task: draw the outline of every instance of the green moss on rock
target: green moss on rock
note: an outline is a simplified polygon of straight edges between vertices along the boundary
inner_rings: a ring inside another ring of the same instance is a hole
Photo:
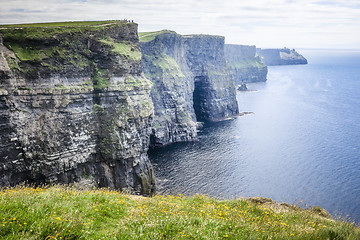
[[[231,62],[231,66],[234,68],[236,68],[240,69],[252,67],[259,68],[266,68],[266,64],[262,62],[260,58],[256,57],[258,58],[246,58],[241,60],[243,61]]]
[[[126,56],[126,58],[128,58],[134,61],[140,61],[142,56],[139,47],[134,45],[133,43],[125,41],[121,42],[117,42],[113,39],[111,38],[107,38],[105,39],[101,39],[100,41],[112,47],[112,52]]]
[[[94,22],[42,23],[36,24],[6,25],[0,26],[0,33],[2,36],[4,45],[8,48],[13,51],[18,61],[18,67],[7,59],[12,69],[16,69],[26,77],[24,78],[40,76],[44,74],[54,73],[82,75],[85,72],[89,71],[91,62],[90,60],[94,55],[94,51],[105,51],[104,54],[107,55],[107,48],[99,49],[98,43],[110,45],[111,52],[133,60],[140,61],[141,55],[139,48],[136,44],[136,35],[130,36],[123,36],[135,24],[121,21],[96,21]],[[100,40],[105,37],[110,40]],[[115,41],[115,37],[121,39]],[[37,68],[35,72],[31,70]]]
[[[155,77],[155,75],[160,75],[165,78],[184,77],[185,77],[180,68],[175,59],[164,53],[160,53],[156,56],[152,55],[146,55],[145,58],[146,58],[157,68],[161,69],[161,71],[156,71],[153,73],[147,73],[149,76],[149,78]]]

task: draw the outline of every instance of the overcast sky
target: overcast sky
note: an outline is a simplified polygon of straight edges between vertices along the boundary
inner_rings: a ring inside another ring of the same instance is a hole
[[[165,29],[173,30],[181,34],[192,34],[197,33],[221,35],[225,36],[226,43],[255,45],[263,47],[316,48],[335,48],[360,49],[360,0],[239,0],[235,1],[217,0],[93,0],[0,0],[0,24],[63,21],[123,19],[130,19],[139,24],[139,31],[151,31]]]

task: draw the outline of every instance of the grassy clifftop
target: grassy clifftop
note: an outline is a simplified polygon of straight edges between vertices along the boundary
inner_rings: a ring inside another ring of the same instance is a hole
[[[260,69],[261,68],[266,68],[266,65],[259,59],[261,58],[254,57],[256,58],[252,58],[242,59],[236,62],[230,62],[230,65],[235,69],[240,69],[251,68],[251,67]]]
[[[140,42],[148,42],[154,39],[155,39],[155,37],[161,34],[168,33],[175,33],[176,35],[176,32],[169,30],[159,30],[161,31],[147,32],[140,32],[139,34],[139,38]]]
[[[103,30],[108,30],[113,28],[117,26],[132,25],[136,25],[135,23],[131,23],[126,21],[117,21],[92,21],[84,22],[86,21],[72,22],[63,22],[41,23],[22,24],[4,25],[0,25],[0,32],[4,39],[4,43],[11,40],[19,42],[23,42],[31,40],[56,39],[59,35],[69,33],[76,33],[80,32],[85,33],[92,33]]]
[[[114,74],[123,75],[125,70],[129,64],[135,64],[140,66],[141,56],[137,33],[137,24],[126,21],[92,21],[90,22],[63,22],[5,25],[0,25],[0,36],[5,46],[11,51],[4,50],[4,55],[8,65],[13,75],[23,77],[27,79],[48,78],[52,76],[56,76],[73,77],[77,78],[90,76],[95,79],[102,75],[103,79],[108,79]],[[122,65],[114,69],[115,58],[121,58]]]
[[[0,239],[7,239],[360,239],[360,229],[349,223],[330,219],[322,209],[316,208],[306,210],[286,204],[278,204],[268,199],[261,198],[230,200],[220,200],[199,195],[187,197],[181,195],[175,196],[156,196],[152,198],[146,198],[122,194],[118,192],[103,190],[84,191],[61,187],[39,188],[18,188],[12,189],[4,189],[0,191]]]
[[[107,21],[83,21],[63,22],[54,22],[38,23],[18,24],[0,25],[0,28],[17,28],[36,27],[61,27],[80,26],[85,26],[102,25],[106,24],[123,23],[123,21],[121,20],[111,20]]]

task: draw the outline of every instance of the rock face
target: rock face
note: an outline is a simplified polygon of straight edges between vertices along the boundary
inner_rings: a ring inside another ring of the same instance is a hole
[[[239,85],[243,83],[252,82],[259,82],[266,81],[267,74],[268,70],[266,65],[257,54],[255,46],[239,45],[225,44],[225,53],[226,59],[232,68],[236,84]]]
[[[143,70],[147,78],[151,80],[153,84],[151,92],[151,96],[154,104],[155,111],[151,140],[151,146],[159,146],[171,143],[178,142],[192,141],[197,139],[196,128],[196,117],[193,108],[193,94],[194,88],[193,77],[186,63],[186,52],[183,46],[183,41],[182,36],[172,32],[165,31],[158,34],[151,41],[141,42],[141,49],[143,56]]]
[[[137,33],[137,24],[117,21],[99,25],[30,27],[1,29],[0,66],[0,186],[14,185],[24,181],[35,184],[79,182],[99,187],[107,187],[129,191],[139,194],[149,195],[155,192],[155,181],[152,168],[147,156],[153,113],[153,106],[150,96],[151,82],[147,80],[143,74],[141,64],[141,55]]]
[[[143,70],[147,78],[153,82],[153,87],[151,93],[152,99],[154,103],[155,113],[151,139],[151,146],[159,146],[174,142],[187,141],[191,141],[197,139],[196,128],[196,121],[217,121],[238,114],[238,108],[236,98],[236,90],[229,66],[226,63],[224,55],[224,38],[219,36],[197,35],[182,36],[170,31],[160,31],[140,36],[141,48],[143,55]]]
[[[197,119],[197,121],[217,121],[238,114],[238,105],[236,99],[236,90],[234,80],[232,76],[230,66],[226,63],[224,51],[224,37],[218,36],[196,35],[184,36],[184,43],[186,50],[186,61],[194,77],[194,91],[193,96],[194,108]]]
[[[307,64],[307,60],[301,55],[293,49],[291,50],[287,48],[282,48],[284,49],[257,49],[257,52],[261,57],[267,66],[282,65],[290,65],[303,64]]]

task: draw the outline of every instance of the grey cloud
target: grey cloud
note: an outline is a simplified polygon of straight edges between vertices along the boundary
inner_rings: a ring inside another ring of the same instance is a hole
[[[360,9],[360,3],[357,1],[342,1],[334,0],[332,1],[317,1],[313,2],[314,4],[319,5],[325,6],[342,7],[354,9]]]
[[[269,11],[274,11],[274,9],[273,8],[257,7],[251,7],[247,6],[249,7],[243,7],[239,8],[239,10],[248,11],[260,12]]]
[[[31,10],[20,8],[16,8],[18,9],[10,9],[9,12],[13,12],[26,13],[42,13],[45,11],[35,10]]]
[[[274,43],[277,35],[287,34],[291,36],[301,35],[308,28],[315,32],[317,28],[326,28],[330,31],[337,31],[336,25],[348,24],[346,29],[347,33],[342,35],[338,34],[333,37],[341,41],[358,41],[360,46],[360,39],[357,35],[360,19],[359,0],[301,0],[281,0],[273,2],[269,0],[235,1],[213,0],[102,0],[48,0],[44,1],[38,0],[0,0],[1,7],[0,24],[60,21],[85,20],[122,19],[133,19],[138,23],[140,31],[148,31],[164,29],[171,29],[183,34],[208,32],[212,34],[223,34],[232,39],[244,39],[251,43],[270,41],[267,36],[272,35]],[[288,37],[295,42],[289,43],[285,42],[281,45],[289,45],[298,46],[303,43],[295,37]],[[284,42],[284,39],[279,37],[278,41]],[[300,28],[305,30],[299,31]]]

